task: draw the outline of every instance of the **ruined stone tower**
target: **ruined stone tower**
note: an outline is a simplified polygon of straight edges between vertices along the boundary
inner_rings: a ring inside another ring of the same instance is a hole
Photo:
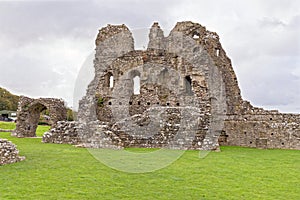
[[[282,114],[277,111],[267,111],[260,108],[256,108],[241,98],[239,86],[229,58],[220,43],[219,37],[215,32],[211,32],[199,24],[191,22],[178,22],[166,38],[157,22],[150,28],[148,50],[134,50],[134,40],[130,31],[125,25],[109,25],[99,30],[96,42],[96,50],[94,62],[95,74],[93,81],[89,84],[86,95],[79,103],[78,122],[78,142],[87,147],[104,148],[139,147],[161,147],[177,149],[198,149],[213,150],[218,149],[219,145],[233,145],[264,148],[279,148],[300,149],[299,115],[287,114]]]

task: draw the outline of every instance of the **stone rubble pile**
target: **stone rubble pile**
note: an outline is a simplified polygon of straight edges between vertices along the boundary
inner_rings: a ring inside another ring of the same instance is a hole
[[[63,144],[61,143],[68,144],[78,144],[80,140],[79,136],[78,138],[78,133],[79,123],[75,121],[58,121],[55,126],[56,127],[49,130],[49,131],[44,133],[42,140],[45,143],[52,143]]]
[[[26,158],[23,156],[19,156],[19,152],[14,144],[6,139],[0,139],[0,165],[3,165],[18,162],[23,160]]]

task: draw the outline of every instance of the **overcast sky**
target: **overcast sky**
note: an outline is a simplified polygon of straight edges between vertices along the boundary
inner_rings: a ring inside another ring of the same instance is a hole
[[[233,67],[237,75],[243,98],[250,101],[253,105],[288,112],[300,112],[300,0],[294,0],[224,0],[220,1],[212,0],[128,0],[62,1],[28,0],[16,1],[0,0],[0,86],[8,89],[14,93],[35,97],[54,97],[63,98],[72,107],[75,81],[82,65],[95,48],[94,41],[99,29],[107,24],[125,24],[132,29],[140,47],[145,46],[141,42],[143,30],[148,29],[154,21],[158,21],[166,34],[179,21],[192,21],[197,22],[218,33],[223,47],[233,62]]]

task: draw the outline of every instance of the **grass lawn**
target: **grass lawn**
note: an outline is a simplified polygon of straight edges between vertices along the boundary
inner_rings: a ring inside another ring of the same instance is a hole
[[[220,152],[211,152],[203,160],[198,157],[198,151],[186,151],[182,157],[169,166],[155,172],[139,174],[133,174],[117,171],[105,166],[97,160],[85,148],[76,148],[70,145],[50,144],[42,144],[40,138],[12,138],[9,133],[0,133],[0,138],[7,138],[18,146],[21,155],[26,156],[26,160],[15,164],[0,166],[0,199],[239,199],[269,199],[300,200],[300,151],[292,150],[262,150],[238,147],[222,147]],[[37,135],[41,135],[43,130],[39,129]],[[146,148],[138,151],[147,152]],[[0,128],[4,127],[0,123]]]
[[[14,130],[16,127],[16,123],[12,122],[6,122],[0,121],[0,128],[3,129]]]
[[[12,122],[4,122],[0,121],[0,129],[4,129],[13,130],[16,128],[16,123]],[[48,131],[50,128],[49,126],[39,125],[37,128],[36,133],[37,137],[42,137],[44,133]],[[0,137],[1,139],[1,135]]]

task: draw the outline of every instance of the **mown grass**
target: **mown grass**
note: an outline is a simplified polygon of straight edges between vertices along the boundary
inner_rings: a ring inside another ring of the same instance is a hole
[[[16,127],[16,123],[12,122],[1,122],[0,120],[0,128],[3,129],[14,130]],[[44,133],[48,131],[50,128],[49,126],[41,125],[40,124],[37,128],[36,133],[37,137],[42,137]]]
[[[0,133],[0,138],[6,138],[17,144],[21,155],[26,156],[26,161],[0,167],[0,199],[240,199],[296,199],[300,199],[300,151],[288,150],[261,150],[249,148],[233,147],[222,147],[220,152],[211,152],[203,160],[198,157],[198,151],[186,151],[182,157],[168,167],[151,173],[135,174],[126,173],[111,169],[97,160],[85,148],[76,148],[70,145],[58,144],[42,144],[40,138],[12,138],[9,133]],[[139,152],[148,152],[148,149],[138,149]]]
[[[50,128],[49,126],[45,125],[39,125],[37,128],[36,132],[36,136],[38,137],[42,137],[44,133],[48,131]]]
[[[6,122],[0,121],[0,128],[3,129],[14,130],[16,126],[16,123],[12,122]]]

